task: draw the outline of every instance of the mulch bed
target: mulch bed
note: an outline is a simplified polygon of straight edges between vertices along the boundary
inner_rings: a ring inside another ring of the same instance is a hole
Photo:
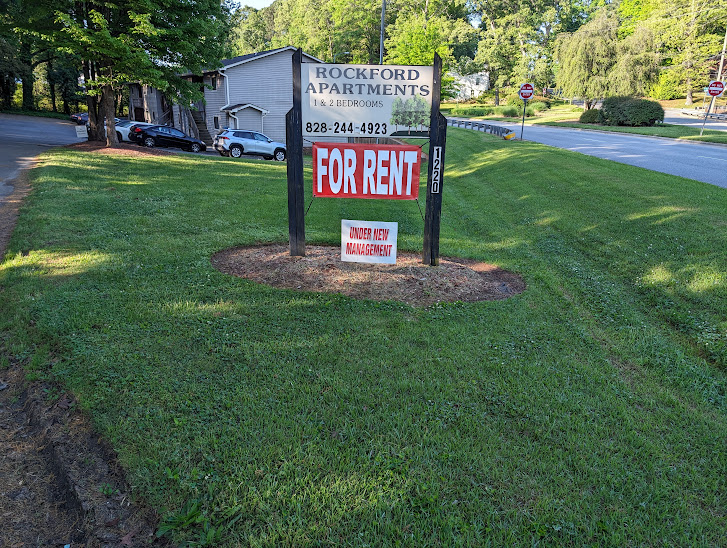
[[[420,255],[409,253],[398,253],[396,265],[341,262],[340,248],[324,246],[306,246],[306,257],[291,257],[287,245],[276,244],[226,249],[215,254],[211,260],[214,267],[223,272],[275,287],[305,291],[337,293],[359,299],[405,302],[413,306],[426,306],[442,302],[473,302],[505,299],[523,292],[527,286],[520,276],[490,264],[467,259],[441,258],[439,266],[433,267],[422,264]]]

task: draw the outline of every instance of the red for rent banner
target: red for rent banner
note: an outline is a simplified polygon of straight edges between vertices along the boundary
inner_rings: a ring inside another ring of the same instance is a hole
[[[389,145],[334,143],[314,143],[313,148],[313,196],[324,197],[413,200],[418,199],[421,151],[419,147],[411,145]]]

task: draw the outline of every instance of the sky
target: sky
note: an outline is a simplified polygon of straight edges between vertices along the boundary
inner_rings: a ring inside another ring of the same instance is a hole
[[[248,5],[257,9],[260,9],[269,5],[274,1],[272,0],[239,0],[240,5],[243,6]]]

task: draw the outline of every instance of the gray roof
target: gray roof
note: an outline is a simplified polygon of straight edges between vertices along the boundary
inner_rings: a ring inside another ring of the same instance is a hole
[[[286,46],[280,48],[247,54],[227,59],[221,61],[222,66],[215,69],[204,69],[202,72],[206,74],[217,72],[221,69],[224,69],[244,63],[255,59],[264,57],[275,54],[279,52],[289,50],[294,51],[298,48],[291,46]],[[316,62],[322,62],[322,61],[309,54],[303,53],[303,56],[308,58]],[[187,73],[180,76],[191,76],[193,73]]]

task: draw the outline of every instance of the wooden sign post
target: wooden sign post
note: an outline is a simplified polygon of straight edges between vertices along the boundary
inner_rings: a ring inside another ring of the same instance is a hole
[[[303,149],[301,99],[301,72],[302,50],[298,49],[292,56],[293,72],[293,108],[286,114],[286,141],[288,153],[287,166],[289,231],[290,252],[291,256],[305,256],[304,188],[303,165]]]
[[[439,241],[445,154],[447,125],[447,120],[440,112],[441,81],[442,61],[439,55],[435,53],[430,130],[430,142],[427,189],[424,232],[423,239],[423,252],[422,263],[434,266],[439,265]]]

